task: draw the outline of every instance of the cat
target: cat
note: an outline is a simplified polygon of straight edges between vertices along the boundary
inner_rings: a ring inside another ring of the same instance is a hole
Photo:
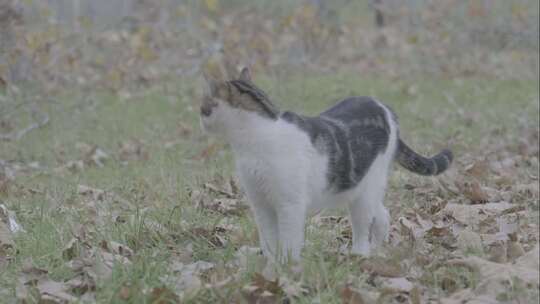
[[[327,207],[347,206],[353,233],[351,253],[368,256],[371,249],[386,241],[389,230],[389,214],[383,203],[388,176],[393,159],[408,170],[423,175],[435,175],[444,172],[453,161],[452,151],[446,149],[429,159],[416,153],[400,139],[397,118],[391,109],[371,97],[348,97],[314,118],[287,111],[281,112],[264,92],[253,83],[248,69],[244,68],[237,79],[227,80],[205,75],[208,89],[203,98],[200,109],[201,123],[204,130],[220,137],[229,143],[233,152],[239,181],[245,191],[258,228],[260,246],[264,255],[274,262],[300,261],[304,238],[304,225],[307,216]]]

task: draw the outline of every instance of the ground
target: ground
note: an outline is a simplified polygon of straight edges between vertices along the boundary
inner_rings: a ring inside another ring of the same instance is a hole
[[[474,293],[486,275],[463,266],[469,257],[479,257],[487,263],[498,244],[519,247],[521,254],[504,258],[515,259],[538,243],[538,126],[537,82],[476,79],[409,79],[393,80],[362,77],[358,75],[321,75],[306,77],[290,76],[278,92],[271,89],[280,85],[271,79],[257,79],[281,107],[313,115],[345,96],[362,94],[375,96],[392,107],[399,116],[404,139],[423,154],[431,154],[448,145],[457,156],[450,172],[437,177],[419,177],[395,166],[385,202],[392,214],[391,240],[373,258],[365,259],[349,256],[346,251],[351,231],[343,211],[329,211],[312,219],[307,226],[307,242],[303,254],[303,273],[291,273],[285,268],[276,286],[257,276],[263,263],[256,253],[241,258],[239,252],[257,246],[256,229],[244,197],[236,187],[230,152],[225,144],[202,133],[199,127],[196,96],[192,95],[197,82],[179,84],[175,94],[169,96],[154,91],[128,101],[102,94],[84,105],[72,104],[68,95],[53,105],[63,111],[53,111],[47,126],[30,132],[19,140],[2,144],[1,154],[16,177],[4,183],[2,200],[25,231],[12,234],[13,242],[2,261],[6,265],[0,280],[1,291],[8,297],[26,296],[34,302],[40,291],[20,288],[23,278],[43,276],[75,288],[73,294],[90,295],[100,302],[152,300],[157,296],[176,298],[178,292],[186,302],[214,302],[224,298],[257,299],[264,288],[274,297],[289,297],[294,302],[338,303],[348,296],[383,297],[399,301],[408,298],[414,303],[414,297],[434,301],[450,297],[455,291],[468,290]],[[517,277],[495,295],[510,300],[538,299],[538,285]],[[199,277],[194,277],[192,265],[201,261],[207,262]],[[467,208],[465,215],[448,207]],[[87,266],[73,265],[76,260]],[[452,259],[463,263],[448,264]]]

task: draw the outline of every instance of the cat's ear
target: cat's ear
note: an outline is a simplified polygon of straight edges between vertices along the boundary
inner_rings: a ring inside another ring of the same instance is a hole
[[[251,82],[251,75],[250,70],[246,67],[245,67],[241,70],[239,79],[243,81]]]

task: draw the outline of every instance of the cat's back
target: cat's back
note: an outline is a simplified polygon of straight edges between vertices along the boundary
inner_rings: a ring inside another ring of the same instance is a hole
[[[319,116],[323,118],[329,118],[337,120],[346,125],[361,125],[366,126],[381,127],[388,130],[389,126],[386,115],[385,106],[380,103],[371,97],[365,96],[355,96],[344,99],[320,114]]]
[[[386,151],[389,144],[392,129],[398,130],[390,126],[396,126],[393,116],[388,108],[372,98],[368,97],[349,97],[339,102],[334,106],[315,117],[308,117],[289,112],[284,112],[281,118],[297,126],[309,136],[312,144],[317,150],[328,158],[328,165],[327,178],[329,187],[338,193],[355,187],[363,178],[372,164],[378,156]]]

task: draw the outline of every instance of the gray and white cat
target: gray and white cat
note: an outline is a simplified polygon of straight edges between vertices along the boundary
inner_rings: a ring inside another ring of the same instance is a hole
[[[453,159],[451,151],[445,150],[431,158],[422,157],[406,145],[399,137],[399,128],[396,117],[388,107],[370,97],[349,97],[314,118],[290,112],[280,112],[264,92],[253,84],[248,70],[244,69],[237,80],[222,80],[205,76],[210,91],[204,96],[201,107],[201,121],[204,129],[221,137],[229,143],[233,151],[239,180],[245,191],[258,227],[260,244],[265,256],[276,262],[284,262],[290,259],[299,261],[304,240],[304,227],[306,216],[327,207],[347,206],[353,230],[352,253],[368,256],[373,245],[379,245],[387,238],[389,227],[389,214],[383,203],[390,168],[394,159],[407,170],[423,175],[436,175],[446,170]]]

